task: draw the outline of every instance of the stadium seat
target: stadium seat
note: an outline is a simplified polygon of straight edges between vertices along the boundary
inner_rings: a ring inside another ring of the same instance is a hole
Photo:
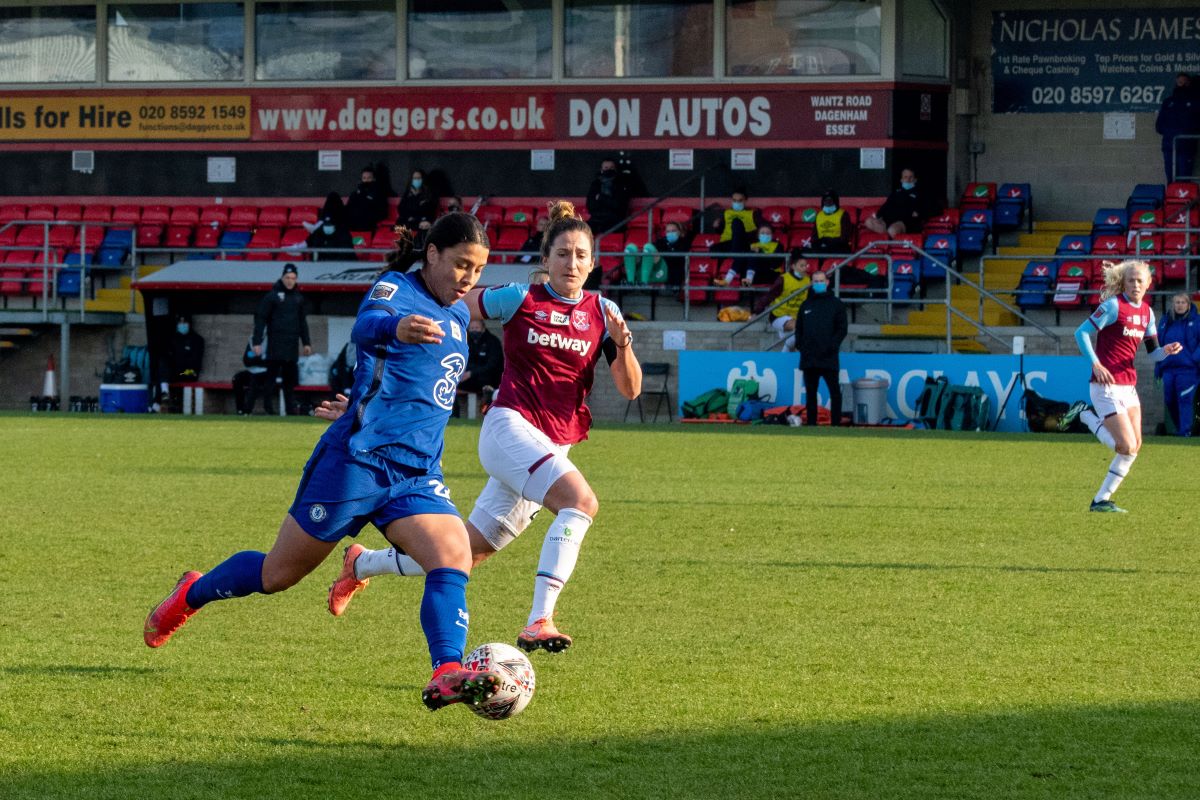
[[[1163,283],[1173,283],[1186,281],[1188,269],[1188,258],[1195,254],[1197,240],[1196,235],[1183,232],[1168,233],[1163,236],[1163,254],[1170,256],[1180,256],[1178,258],[1161,261],[1161,278]]]
[[[921,259],[921,273],[928,279],[941,279],[945,273],[943,264],[936,263],[935,259],[942,261],[946,265],[956,269],[958,240],[956,235],[946,234],[932,234],[925,237],[923,248],[927,255]]]
[[[157,225],[165,227],[171,221],[171,210],[169,206],[163,205],[149,205],[142,208],[140,223]]]
[[[90,204],[84,207],[82,220],[86,222],[111,222],[113,209],[108,205],[94,205]]]
[[[41,203],[28,205],[25,219],[32,221],[54,221],[56,212],[55,206],[51,204]]]
[[[887,260],[880,257],[860,257],[849,264],[857,271],[843,273],[839,270],[841,276],[838,280],[841,289],[858,291],[870,288],[867,278],[871,276],[886,276],[887,268]]]
[[[817,214],[820,209],[815,207],[807,206],[798,208],[793,211],[791,225],[794,228],[805,226],[815,227]],[[846,209],[849,214],[851,209]]]
[[[964,210],[961,216],[957,233],[958,249],[959,255],[978,255],[983,253],[992,237],[993,223],[993,213],[991,209],[976,208]]]
[[[17,234],[16,241],[16,245],[22,247],[40,247],[45,242],[46,234],[45,225],[23,225]]]
[[[734,276],[726,287],[719,288],[712,292],[712,298],[715,303],[722,306],[730,305],[738,303],[741,299],[741,292],[738,287],[743,286],[739,276]],[[730,259],[725,259],[717,268],[718,275],[727,272],[731,261]]]
[[[274,227],[281,229],[287,226],[289,214],[287,207],[275,205],[263,207],[260,212],[257,225],[262,226]]]
[[[66,225],[57,225],[49,228],[48,243],[52,248],[64,249],[72,247],[76,244],[78,237],[78,229],[72,226]]]
[[[79,269],[62,269],[57,272],[56,281],[56,293],[60,296],[78,296],[82,288],[83,270]]]
[[[1056,251],[1056,255],[1080,256],[1091,252],[1092,246],[1091,236],[1078,234],[1066,234],[1061,237]]]
[[[26,206],[22,204],[5,204],[0,206],[0,225],[16,220],[22,220],[26,219]]]
[[[917,258],[918,254],[916,248],[923,248],[923,236],[919,233],[904,233],[894,237],[894,244],[887,246],[887,252],[896,257],[908,259]]]
[[[973,182],[967,184],[959,201],[959,207],[964,210],[973,209],[991,209],[996,199],[997,187],[995,183]]]
[[[694,237],[692,242],[691,249],[694,252],[702,252],[709,251],[713,245],[719,243],[719,235],[706,233],[700,234]]]
[[[689,303],[693,305],[706,303],[709,299],[709,294],[707,290],[716,276],[717,266],[717,260],[710,258],[694,258],[690,260],[687,282],[687,298]]]
[[[226,226],[229,220],[230,213],[228,206],[214,204],[206,206],[201,209],[200,217],[199,221],[201,225],[212,225],[214,222],[222,228]]]
[[[662,208],[662,216],[661,220],[664,225],[668,223],[674,223],[682,225],[690,225],[693,215],[693,208],[682,206],[666,206]]]
[[[258,223],[258,217],[259,211],[258,207],[252,206],[236,206],[231,210],[226,228],[230,231],[251,231]]]
[[[86,252],[90,254],[94,254],[96,250],[101,244],[105,235],[106,229],[99,226],[85,226],[80,228],[78,237],[75,247],[81,247]]]
[[[1165,187],[1160,184],[1137,184],[1127,200],[1126,208],[1131,218],[1138,210],[1152,210],[1161,208],[1165,200]]]
[[[1058,308],[1077,308],[1083,305],[1086,299],[1085,292],[1091,283],[1092,271],[1092,266],[1090,262],[1082,261],[1066,261],[1059,266],[1053,299],[1054,306]]]
[[[132,246],[134,238],[132,229],[126,228],[106,228],[100,247],[115,248],[124,248],[127,250]]]
[[[1144,209],[1136,212],[1130,216],[1128,228],[1130,232],[1142,229],[1151,228],[1160,228],[1164,227],[1163,220],[1163,213],[1161,209]]]
[[[1200,227],[1200,205],[1189,207],[1181,207],[1174,210],[1168,214],[1164,215],[1163,226],[1166,228],[1195,228]]]
[[[163,246],[171,248],[185,248],[190,246],[192,235],[193,227],[185,224],[172,224],[166,228]]]
[[[227,230],[220,235],[218,242],[218,247],[225,252],[224,258],[234,260],[241,259],[243,252],[253,236],[249,230]]]
[[[40,295],[47,280],[47,274],[45,270],[40,267],[35,269],[26,269],[25,274],[24,293],[27,295]]]
[[[1140,257],[1161,255],[1163,251],[1163,238],[1161,234],[1144,234],[1135,236],[1131,242],[1130,250],[1130,254]]]
[[[993,208],[995,213],[994,224],[998,229],[1007,230],[1019,227],[1025,219],[1026,214],[1032,214],[1032,189],[1030,183],[1004,183],[999,187]]]
[[[761,216],[764,222],[770,225],[777,233],[781,232],[785,232],[791,227],[792,210],[790,207],[779,205],[765,206],[761,211]]]
[[[199,205],[178,205],[172,207],[169,222],[172,225],[184,225],[195,226],[200,223],[201,211]]]
[[[4,258],[4,263],[8,265],[18,265],[23,266],[32,264],[36,251],[32,250],[10,250]]]
[[[141,220],[141,207],[137,205],[127,204],[114,206],[111,221],[115,223],[136,224]]]
[[[600,237],[597,242],[597,254],[610,255],[623,254],[625,242],[625,238],[623,234],[617,233],[604,235]]]
[[[309,235],[308,230],[302,227],[289,227],[283,232],[280,242],[280,247],[284,248],[293,247],[305,243]],[[390,231],[388,232],[389,240],[388,247],[394,246],[394,239]],[[380,233],[377,231],[376,236]]]
[[[1108,234],[1115,234],[1124,235],[1128,226],[1128,214],[1125,209],[1113,208],[1102,208],[1097,210],[1092,222],[1092,235],[1096,236]]]
[[[1164,205],[1169,206],[1173,204],[1185,205],[1194,201],[1200,196],[1200,185],[1192,181],[1178,181],[1169,184],[1166,188],[1164,199]]]
[[[504,218],[504,210],[501,206],[492,204],[484,204],[479,207],[475,214],[476,218],[490,230],[493,230],[503,222]]]
[[[503,223],[507,225],[523,226],[527,231],[533,227],[537,215],[537,211],[535,207],[531,205],[514,205],[506,208]]]
[[[83,217],[83,206],[79,204],[64,204],[57,207],[55,218],[57,221],[70,222],[80,222]]]
[[[928,220],[923,227],[924,232],[928,234],[941,233],[956,233],[960,220],[960,209],[954,208],[948,208]]]
[[[129,248],[105,247],[101,247],[98,254],[98,264],[102,266],[122,266],[129,254]]]
[[[73,250],[64,254],[63,260],[63,264],[71,266],[90,265],[94,264],[94,254],[89,252],[81,254],[78,250]]]
[[[859,250],[871,246],[870,252],[882,252],[884,247],[875,243],[888,241],[892,238],[886,233],[881,234],[864,229],[859,232],[857,246]]]
[[[280,247],[281,235],[281,228],[274,226],[260,226],[254,232],[247,246],[246,260],[266,261],[278,259],[279,253],[271,252]]]
[[[1030,261],[1024,270],[1017,287],[1016,300],[1016,305],[1022,309],[1044,308],[1049,304],[1050,300],[1049,292],[1054,285],[1057,268],[1053,261]]]
[[[499,237],[492,243],[493,250],[500,251],[520,251],[525,242],[529,237],[528,229],[520,226],[505,225],[501,229]],[[514,259],[513,255],[499,257],[498,263],[511,263]]]
[[[1109,258],[1117,258],[1124,255],[1127,251],[1126,242],[1126,237],[1123,235],[1111,234],[1104,234],[1094,237],[1092,244],[1092,253]]]
[[[164,230],[164,226],[159,224],[148,225],[142,224],[137,228],[136,241],[138,247],[154,248],[160,246],[162,242]]]
[[[297,206],[290,209],[288,219],[287,225],[291,227],[302,226],[306,222],[310,224],[314,223],[319,219],[320,209],[316,206]]]
[[[911,299],[921,279],[921,269],[918,261],[901,259],[892,261],[892,299],[901,300]]]
[[[0,247],[10,247],[15,245],[17,235],[20,229],[14,226],[12,227],[0,227]],[[0,251],[0,259],[2,259],[3,251]]]
[[[218,246],[222,231],[221,227],[210,225],[202,225],[194,229],[194,246],[200,248],[214,248]]]

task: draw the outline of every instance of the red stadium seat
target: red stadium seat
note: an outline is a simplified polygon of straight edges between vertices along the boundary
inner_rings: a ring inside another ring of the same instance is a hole
[[[167,225],[171,219],[171,210],[169,206],[163,205],[149,205],[142,208],[141,223],[162,226]]]
[[[911,259],[917,257],[916,251],[913,248],[922,246],[924,235],[919,233],[904,233],[893,238],[898,244],[888,246],[888,251],[895,256],[904,259]]]
[[[246,260],[250,261],[263,260],[274,260],[280,256],[274,252],[266,252],[279,248],[282,234],[281,228],[274,226],[260,226],[255,232],[247,246]]]
[[[43,286],[46,282],[47,276],[45,270],[41,268],[25,269],[24,294],[36,296],[42,294]]]
[[[113,210],[111,206],[107,205],[92,205],[90,204],[84,207],[82,220],[86,222],[111,222]]]
[[[64,249],[73,247],[76,243],[78,238],[78,229],[72,226],[66,225],[58,225],[50,228],[48,238],[49,245],[54,248]]]
[[[599,238],[596,247],[598,254],[610,255],[623,254],[625,243],[625,238],[623,234],[617,233],[613,234],[608,234]]]
[[[36,251],[32,250],[13,250],[8,252],[3,262],[8,265],[17,265],[24,266],[33,264]]]
[[[710,298],[706,287],[711,286],[713,280],[716,276],[718,265],[716,260],[711,258],[694,258],[690,260],[687,282],[688,287],[687,292],[688,301],[693,305],[706,303]]]
[[[41,247],[45,240],[46,236],[45,227],[41,225],[26,225],[21,227],[16,239],[16,245],[22,247]]]
[[[1137,256],[1150,256],[1162,254],[1163,249],[1163,238],[1161,234],[1148,234],[1134,237],[1130,245],[1130,254]]]
[[[520,226],[506,226],[502,227],[499,235],[492,243],[492,249],[496,251],[520,251],[528,237],[528,229]],[[498,258],[498,263],[509,263],[515,259],[511,256],[503,256]]]
[[[1163,213],[1161,209],[1148,209],[1135,212],[1131,217],[1129,224],[1129,230],[1131,231],[1148,228],[1159,228],[1163,227]]]
[[[791,227],[792,221],[792,208],[780,205],[766,206],[761,211],[761,216],[764,222],[770,225],[777,233],[785,231]]]
[[[1054,291],[1053,302],[1057,308],[1077,308],[1082,306],[1086,301],[1085,291],[1089,288],[1092,281],[1092,263],[1084,261],[1068,261],[1061,264],[1059,268],[1057,283]]]
[[[1112,234],[1106,234],[1095,237],[1092,244],[1092,253],[1098,255],[1113,257],[1118,257],[1123,255],[1127,252],[1126,241],[1124,236]]]
[[[719,305],[729,305],[738,303],[741,298],[741,292],[739,288],[742,284],[740,277],[735,275],[726,287],[718,289],[712,292],[712,299]],[[717,268],[718,273],[726,273],[732,260],[726,259]]]
[[[216,248],[218,244],[223,231],[220,226],[206,225],[202,225],[195,228],[194,237],[194,246],[198,248]]]
[[[1182,207],[1176,209],[1165,215],[1164,222],[1164,227],[1169,228],[1175,228],[1200,227],[1200,206],[1195,206],[1190,208]]]
[[[163,244],[163,246],[173,248],[185,248],[190,246],[193,228],[191,225],[179,224],[172,224],[167,227]]]
[[[923,227],[924,232],[929,233],[953,233],[957,230],[960,220],[960,210],[956,208],[950,208],[944,210],[939,214],[929,219]]]
[[[807,206],[798,208],[793,211],[791,222],[791,226],[795,228],[803,226],[815,226],[817,214],[820,210],[818,207]],[[847,214],[852,213],[851,209],[847,208]]]
[[[0,226],[14,220],[22,220],[26,219],[26,206],[22,204],[5,204],[0,206]]]
[[[197,205],[180,205],[172,207],[169,221],[171,225],[185,225],[194,226],[200,223],[201,208]]]
[[[528,230],[533,227],[537,215],[537,211],[535,207],[531,205],[518,205],[505,208],[504,225],[513,225],[522,226]]]
[[[692,242],[691,250],[695,252],[702,252],[710,250],[712,246],[719,243],[719,235],[706,233],[695,236]]]
[[[78,222],[82,220],[83,210],[83,206],[79,204],[68,204],[64,205],[58,205],[55,218],[57,221]]]
[[[980,209],[991,208],[995,203],[997,188],[995,183],[972,182],[967,184],[960,199],[959,207],[963,209]]]
[[[84,226],[80,230],[76,246],[82,245],[85,252],[92,253],[99,247],[103,240],[105,233],[105,228],[100,226]]]
[[[215,221],[220,227],[224,227],[228,222],[230,213],[228,206],[214,204],[203,207],[200,214],[200,224],[205,225],[210,225]]]
[[[886,233],[878,233],[865,229],[859,231],[857,242],[857,247],[860,249],[873,245],[878,242],[887,241],[892,238]],[[882,252],[885,248],[880,245],[872,247],[871,252]]]
[[[258,221],[258,226],[268,226],[282,229],[288,225],[289,212],[286,206],[267,206],[262,208],[259,214]]]
[[[504,218],[504,210],[501,206],[489,204],[485,204],[480,206],[475,215],[479,221],[485,225],[489,230],[493,230],[503,222]]]
[[[227,230],[251,230],[257,225],[259,212],[258,207],[252,206],[237,206],[231,210],[227,226]]]
[[[0,270],[0,295],[18,295],[22,293],[24,284],[25,270],[18,268],[5,268]]]
[[[799,249],[803,251],[810,250],[813,245],[814,231],[809,225],[798,229],[793,229],[787,242],[789,249]]]
[[[25,220],[54,221],[56,212],[54,205],[42,203],[37,204],[32,204],[28,207]]]
[[[281,238],[281,247],[292,247],[306,242],[309,233],[306,228],[302,227],[290,227],[285,230]]]
[[[15,245],[17,235],[19,228],[15,227],[0,227],[0,247],[10,247]],[[0,261],[2,261],[3,251],[0,251]]]
[[[297,206],[290,209],[287,226],[301,226],[306,222],[310,224],[317,222],[320,212],[319,206]]]
[[[118,205],[113,209],[111,221],[115,223],[137,224],[141,218],[141,207],[137,205],[125,204]]]
[[[139,248],[155,248],[160,246],[163,238],[164,228],[163,224],[146,224],[142,223],[137,229],[136,236],[136,243]]]
[[[682,225],[690,225],[693,215],[693,209],[683,206],[667,206],[662,208],[662,215],[661,220],[664,225],[668,223],[674,223]]]
[[[377,228],[372,236],[370,244],[372,249],[394,249],[395,245],[395,236],[389,229],[381,228]],[[289,229],[289,233],[298,229]],[[305,237],[301,237],[300,241],[303,241]],[[289,246],[296,243],[292,241]]]

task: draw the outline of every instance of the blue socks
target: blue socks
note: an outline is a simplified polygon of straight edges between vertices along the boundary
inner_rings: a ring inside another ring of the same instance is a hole
[[[231,556],[197,580],[188,590],[186,600],[188,606],[196,610],[214,600],[235,598],[263,592],[262,569],[266,554],[258,551],[242,551]]]
[[[420,610],[420,621],[427,640],[433,667],[435,671],[442,663],[462,661],[466,645],[469,620],[466,604],[466,587],[469,575],[459,570],[450,568],[440,568],[430,571],[426,577],[425,588]]]

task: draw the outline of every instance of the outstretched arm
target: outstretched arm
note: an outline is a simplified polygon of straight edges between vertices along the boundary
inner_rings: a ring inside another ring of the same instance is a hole
[[[641,394],[642,374],[641,366],[632,350],[632,336],[622,316],[613,304],[605,303],[606,328],[609,336],[606,352],[608,356],[614,384],[622,396],[629,400],[637,398]]]

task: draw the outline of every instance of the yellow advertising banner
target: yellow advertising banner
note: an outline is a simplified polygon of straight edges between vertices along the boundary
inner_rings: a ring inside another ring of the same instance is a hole
[[[250,97],[245,95],[181,96],[140,95],[128,96],[86,96],[0,97],[0,141],[173,140],[249,140],[251,132]]]

